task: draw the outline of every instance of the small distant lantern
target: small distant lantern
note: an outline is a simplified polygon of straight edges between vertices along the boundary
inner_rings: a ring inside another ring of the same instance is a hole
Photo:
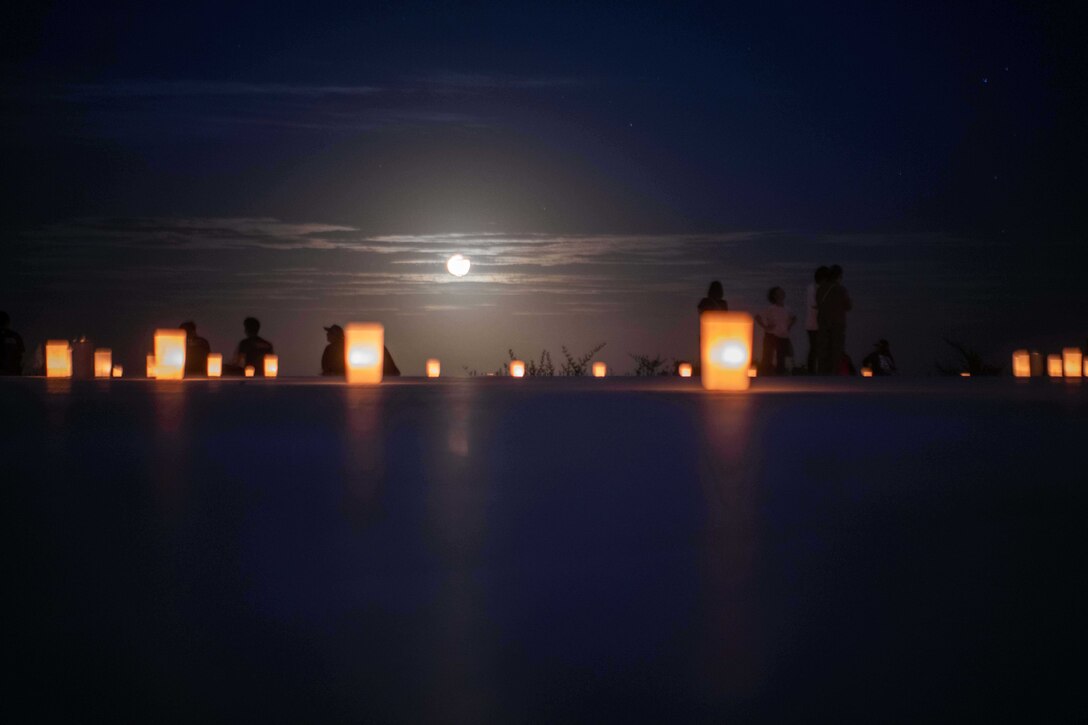
[[[968,371],[964,371],[959,374],[960,377],[967,378],[971,377],[971,373]]]
[[[119,365],[114,365],[112,369],[112,378],[121,378],[123,375],[123,366]]]
[[[1071,347],[1069,348],[1064,348],[1062,353],[1063,363],[1063,373],[1066,378],[1080,378],[1083,373],[1083,356],[1082,352],[1079,348]]]
[[[181,329],[160,329],[155,332],[154,338],[155,352],[155,378],[160,379],[181,380],[184,376],[186,345],[186,331]]]
[[[1012,361],[1013,375],[1017,378],[1027,378],[1031,376],[1031,361],[1030,356],[1027,350],[1020,349],[1013,352]]]
[[[758,375],[758,369],[756,365],[751,365],[748,369],[748,378],[756,378]]]
[[[678,369],[678,375],[681,377],[688,378],[692,377],[692,371],[693,373],[692,364],[685,362],[679,364]]]
[[[251,365],[247,365],[244,369],[244,377],[255,377],[255,367]]]
[[[264,377],[274,378],[278,376],[278,356],[274,354],[267,354],[264,358]]]
[[[207,360],[207,377],[222,377],[222,354],[218,353],[209,353]]]
[[[102,348],[94,350],[94,376],[97,378],[110,378],[112,371],[112,349]]]
[[[48,340],[45,345],[46,363],[46,376],[52,378],[67,378],[72,376],[72,353],[70,343],[65,340]]]
[[[593,377],[601,378],[606,377],[607,373],[607,364],[601,361],[593,362],[592,373]]]
[[[1044,373],[1044,361],[1041,354],[1036,351],[1032,351],[1029,356],[1031,377],[1041,377]]]
[[[155,354],[150,354],[146,356],[146,378],[152,379],[156,377],[156,373]]]
[[[431,378],[436,378],[440,377],[441,369],[441,365],[440,360],[433,358],[426,360],[426,377]]]
[[[347,382],[353,384],[376,384],[382,382],[384,357],[384,327],[377,323],[351,323],[345,330],[345,366]]]
[[[861,367],[860,372],[861,376],[867,378],[873,377],[873,370],[869,367]]]
[[[702,364],[701,378],[704,388],[710,390],[746,390],[750,385],[750,370],[753,333],[753,319],[750,314],[741,312],[707,311],[700,315],[701,358]]]
[[[521,378],[525,376],[525,365],[524,361],[518,360],[512,360],[509,365],[510,377]]]
[[[1063,373],[1063,360],[1061,355],[1055,354],[1047,355],[1047,374],[1051,377],[1062,377]]]

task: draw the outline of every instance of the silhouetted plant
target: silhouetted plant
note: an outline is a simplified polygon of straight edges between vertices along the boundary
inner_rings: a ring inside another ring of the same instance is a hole
[[[555,369],[550,354],[547,350],[542,350],[539,361],[525,360],[525,377],[549,377],[555,375]],[[507,350],[511,361],[519,359],[511,348]],[[503,363],[503,375],[509,375],[509,363]]]
[[[561,367],[561,373],[565,376],[580,376],[585,375],[588,371],[588,364],[596,354],[604,347],[606,343],[601,343],[577,358],[573,357],[564,344],[561,349],[566,360]]]
[[[958,361],[949,364],[935,363],[936,368],[940,374],[950,376],[957,376],[964,372],[970,373],[972,377],[977,376],[992,376],[999,375],[1003,369],[1003,365],[996,365],[983,360],[979,353],[962,342],[951,340],[946,338],[945,342],[955,350],[959,357]]]
[[[664,376],[676,373],[677,363],[674,359],[672,372],[668,369],[669,360],[658,355],[652,357],[645,355],[628,354],[630,357],[635,360],[636,364],[634,375],[639,376]]]

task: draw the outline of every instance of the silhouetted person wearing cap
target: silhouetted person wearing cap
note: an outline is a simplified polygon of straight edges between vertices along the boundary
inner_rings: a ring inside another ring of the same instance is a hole
[[[324,350],[321,361],[321,375],[326,376],[345,376],[345,349],[344,332],[341,326],[334,324],[325,328],[328,343]]]
[[[706,297],[702,298],[698,304],[698,311],[701,313],[705,311],[713,311],[717,310],[724,311],[728,311],[728,305],[723,296],[724,294],[723,287],[720,281],[715,280],[710,283]]]
[[[178,327],[186,331],[185,377],[200,376],[207,376],[207,361],[210,350],[210,345],[206,339],[196,334],[196,324],[192,321],[185,321]]]
[[[806,308],[805,327],[809,342],[808,355],[806,365],[808,374],[820,374],[820,354],[821,346],[818,316],[817,294],[820,287],[827,279],[830,269],[826,266],[821,266],[814,272],[814,281],[808,285],[806,292]]]
[[[344,332],[341,326],[334,324],[325,328],[328,344],[323,353],[321,362],[322,376],[345,376],[345,347]],[[400,372],[393,359],[387,347],[383,347],[383,376],[400,376]]]
[[[260,321],[253,317],[248,317],[243,321],[246,337],[238,345],[236,356],[236,365],[243,373],[245,367],[250,366],[254,368],[255,376],[264,376],[264,356],[274,353],[273,345],[258,335],[260,328]]]
[[[893,356],[890,350],[890,345],[887,340],[882,339],[875,343],[873,351],[863,359],[862,366],[869,368],[874,376],[884,376],[897,374],[897,367]]]
[[[829,270],[828,277],[817,291],[818,318],[820,339],[823,354],[820,366],[821,374],[839,374],[845,349],[846,313],[852,309],[852,302],[846,289],[842,284],[843,269],[838,265],[833,265]]]
[[[0,375],[22,375],[23,357],[25,350],[24,342],[19,334],[9,328],[10,322],[9,315],[4,311],[0,311]]]

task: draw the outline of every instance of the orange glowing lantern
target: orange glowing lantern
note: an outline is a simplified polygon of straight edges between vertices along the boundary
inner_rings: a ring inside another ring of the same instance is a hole
[[[1062,377],[1063,373],[1063,362],[1062,355],[1052,354],[1047,356],[1047,374],[1051,377]]]
[[[704,388],[710,390],[746,390],[750,385],[750,367],[752,359],[753,319],[750,314],[741,312],[707,311],[700,315],[702,378]]]
[[[1030,356],[1027,350],[1020,349],[1013,352],[1012,359],[1013,375],[1017,378],[1027,378],[1031,376],[1031,363]]]
[[[112,350],[105,348],[99,348],[94,351],[94,376],[97,378],[106,378],[110,377],[112,370]]]
[[[384,327],[377,323],[353,323],[348,325],[345,331],[345,365],[347,382],[353,384],[376,384],[382,382],[384,357]]]
[[[264,377],[274,378],[278,376],[278,355],[272,354],[267,354],[264,358]]]
[[[1063,363],[1063,373],[1066,378],[1079,378],[1082,376],[1083,360],[1083,356],[1082,352],[1079,348],[1072,347],[1068,348],[1064,348],[1062,353]]]
[[[693,369],[690,363],[685,362],[679,364],[677,370],[680,377],[688,378],[692,377]]]
[[[861,367],[860,372],[861,376],[867,378],[873,377],[873,372],[871,368],[867,367]]]
[[[512,360],[509,365],[510,377],[521,378],[525,376],[525,363],[520,360]]]
[[[56,377],[72,377],[72,351],[69,342],[65,340],[48,340],[45,345],[46,365],[46,376],[51,378]]]
[[[961,376],[959,377],[967,378],[971,377],[971,373],[967,371],[964,371],[959,374]]]
[[[180,380],[184,378],[184,372],[186,348],[186,331],[181,329],[160,329],[155,332],[154,338],[155,352],[155,377],[159,379]]]
[[[255,377],[255,367],[251,365],[247,365],[244,369],[244,377]]]
[[[749,378],[756,378],[758,375],[758,367],[752,364],[749,368],[747,373]]]
[[[222,354],[216,353],[209,353],[207,360],[207,377],[221,377],[222,373]]]
[[[150,379],[155,378],[156,374],[155,365],[155,355],[150,354],[146,356],[146,377]]]
[[[607,373],[607,364],[601,361],[593,362],[592,373],[593,377],[601,378],[606,377]]]
[[[112,369],[112,378],[121,378],[123,375],[123,366],[119,365],[114,365]]]
[[[440,377],[441,369],[441,365],[440,360],[432,358],[426,361],[426,377],[431,378],[436,378]]]

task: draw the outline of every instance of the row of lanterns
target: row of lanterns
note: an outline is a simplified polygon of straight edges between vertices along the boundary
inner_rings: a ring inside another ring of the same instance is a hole
[[[746,390],[753,372],[750,368],[753,331],[753,319],[746,312],[704,312],[701,318],[702,383],[705,388],[713,390]],[[382,381],[384,352],[384,327],[377,323],[348,324],[345,330],[345,366],[347,383],[374,384]],[[154,335],[154,353],[147,356],[147,377],[163,380],[183,380],[185,369],[186,332],[178,329],[158,329]],[[72,377],[72,351],[69,342],[64,340],[51,340],[46,343],[46,377]],[[122,377],[122,367],[112,365],[112,352],[106,348],[95,351],[95,377]],[[223,370],[222,354],[212,352],[208,355],[207,377],[221,377]],[[266,355],[264,359],[264,376],[273,378],[278,376],[278,356]],[[437,379],[442,371],[440,361],[432,358],[426,361],[426,376]],[[524,361],[514,360],[509,364],[510,376],[517,378],[524,377],[526,370]],[[592,365],[592,376],[602,378],[608,374],[607,364],[599,361]],[[678,372],[681,377],[692,377],[692,364],[680,363]],[[252,365],[244,369],[245,377],[253,377],[256,373]]]
[[[1063,348],[1062,354],[1051,354],[1046,356],[1044,369],[1044,359],[1041,353],[1022,349],[1014,351],[1012,356],[1013,376],[1019,378],[1041,377],[1045,375],[1052,378],[1075,378],[1088,377],[1088,360],[1084,360],[1082,349],[1074,347]]]

